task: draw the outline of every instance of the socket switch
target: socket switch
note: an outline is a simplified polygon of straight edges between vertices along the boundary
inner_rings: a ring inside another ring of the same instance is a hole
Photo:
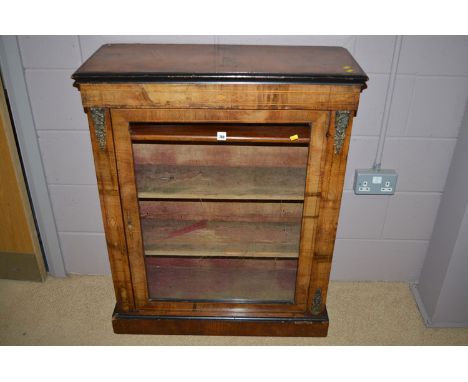
[[[395,191],[398,175],[394,170],[382,169],[378,170],[372,169],[357,169],[355,172],[354,186],[353,186],[355,194],[384,195],[392,195]]]

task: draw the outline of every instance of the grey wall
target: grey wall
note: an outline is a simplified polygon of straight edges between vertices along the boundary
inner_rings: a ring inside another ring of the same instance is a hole
[[[355,196],[351,190],[354,169],[370,167],[375,155],[393,51],[394,36],[93,36],[33,37],[21,36],[19,40],[28,89],[64,258],[68,273],[105,274],[109,272],[89,135],[78,92],[72,85],[70,74],[103,43],[114,42],[281,44],[302,45],[333,45],[346,47],[370,76],[368,89],[364,91],[354,126],[334,260],[332,278],[343,280],[377,280],[410,281],[418,278],[424,260],[457,137],[468,92],[468,37],[404,37],[400,63],[382,164],[383,168],[395,168],[400,175],[397,193],[393,196]]]
[[[418,284],[413,289],[420,309],[428,325],[433,326],[468,326],[468,196],[468,149],[468,103],[447,179],[447,187],[443,194],[431,240]]]

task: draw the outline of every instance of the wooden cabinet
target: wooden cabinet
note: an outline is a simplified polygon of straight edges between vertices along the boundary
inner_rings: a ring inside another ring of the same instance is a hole
[[[73,74],[88,116],[106,237],[117,301],[112,324],[116,333],[297,336],[326,336],[328,328],[326,299],[352,123],[367,76],[345,49],[328,47],[238,46],[117,44],[103,46]]]

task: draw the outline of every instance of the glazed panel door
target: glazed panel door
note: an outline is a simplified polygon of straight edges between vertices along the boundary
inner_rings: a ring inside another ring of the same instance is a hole
[[[324,164],[329,120],[329,112],[280,110],[276,111],[251,110],[247,111],[187,109],[112,109],[111,116],[122,207],[135,303],[137,310],[167,315],[189,314],[204,316],[280,315],[289,316],[302,315],[311,308],[307,306],[312,272],[315,236],[320,204],[321,170]]]

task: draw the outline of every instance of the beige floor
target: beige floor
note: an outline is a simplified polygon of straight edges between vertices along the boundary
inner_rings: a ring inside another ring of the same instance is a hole
[[[112,331],[110,319],[114,301],[111,277],[91,276],[74,276],[66,279],[49,278],[44,284],[40,283],[0,280],[0,344],[5,345],[219,345],[468,345],[468,329],[429,329],[424,326],[408,285],[404,283],[331,282],[328,303],[330,322],[329,334],[327,338],[226,337],[185,336],[155,336],[115,335]]]

